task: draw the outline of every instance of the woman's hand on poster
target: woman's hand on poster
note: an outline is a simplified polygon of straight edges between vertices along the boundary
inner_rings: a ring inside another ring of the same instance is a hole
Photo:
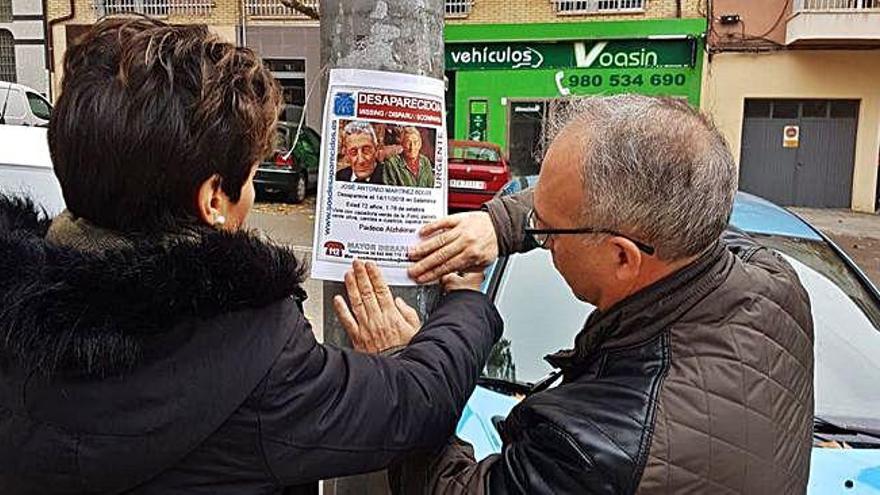
[[[350,308],[343,297],[339,295],[335,296],[333,302],[337,316],[350,338],[354,349],[362,352],[377,353],[393,348],[407,345],[420,328],[421,324],[418,313],[400,298],[395,298],[375,263],[355,260],[351,269],[345,274],[344,281],[349,300],[351,304]]]
[[[495,230],[488,213],[480,211],[454,214],[427,225],[418,232],[424,240],[409,250],[409,258],[417,262],[408,269],[408,276],[419,283],[431,283],[450,273],[481,271],[498,257],[498,245]]]

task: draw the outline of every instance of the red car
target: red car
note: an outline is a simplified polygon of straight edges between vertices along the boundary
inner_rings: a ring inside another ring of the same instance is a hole
[[[511,178],[510,169],[498,145],[488,142],[451,140],[449,144],[449,196],[448,201],[450,210],[470,210],[479,209],[481,205],[491,199]]]

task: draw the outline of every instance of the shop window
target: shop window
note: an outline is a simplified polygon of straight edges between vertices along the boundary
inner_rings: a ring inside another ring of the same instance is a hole
[[[12,22],[13,11],[12,10],[12,0],[0,0],[0,23],[7,23]]]
[[[645,0],[551,0],[557,14],[584,14],[595,13],[643,11],[645,6]]]
[[[12,82],[16,82],[16,72],[15,49],[14,39],[11,33],[7,30],[0,30],[0,81]]]

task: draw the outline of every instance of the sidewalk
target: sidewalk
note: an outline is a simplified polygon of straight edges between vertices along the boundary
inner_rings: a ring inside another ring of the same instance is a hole
[[[876,286],[880,287],[880,216],[874,214],[856,213],[849,210],[834,209],[789,208],[829,237],[852,258],[873,282]]]

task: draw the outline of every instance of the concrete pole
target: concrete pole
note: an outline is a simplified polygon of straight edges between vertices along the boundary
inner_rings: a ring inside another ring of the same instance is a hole
[[[392,71],[427,76],[442,79],[444,74],[443,41],[444,13],[445,0],[320,0],[322,64],[329,68],[353,68]],[[336,317],[332,307],[333,296],[344,293],[344,285],[333,282],[323,282],[323,335],[326,343],[349,347],[350,343]],[[325,494],[374,494],[387,493],[384,473],[333,480],[324,485]],[[393,292],[419,311],[423,322],[439,298],[439,288],[435,286],[422,287],[393,287]],[[327,80],[326,75],[323,82],[322,101],[326,98]]]

